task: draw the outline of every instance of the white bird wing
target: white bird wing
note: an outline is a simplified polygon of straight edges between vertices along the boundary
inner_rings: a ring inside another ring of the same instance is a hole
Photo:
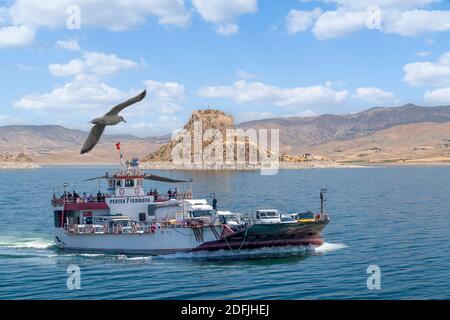
[[[101,124],[97,124],[92,127],[88,136],[88,137],[82,147],[80,154],[83,154],[88,152],[93,149],[94,146],[96,145],[100,138],[105,128],[105,125]]]
[[[114,107],[108,112],[104,115],[106,116],[111,115],[116,115],[125,108],[129,106],[142,100],[146,95],[146,89],[139,94],[134,97],[131,98],[126,101],[119,104]]]

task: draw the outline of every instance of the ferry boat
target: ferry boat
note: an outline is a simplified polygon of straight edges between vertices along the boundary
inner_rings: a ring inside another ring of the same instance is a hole
[[[317,246],[323,244],[321,232],[330,220],[323,212],[314,215],[309,219],[296,219],[294,214],[287,221],[274,209],[260,209],[247,216],[232,213],[228,211],[217,211],[215,200],[212,207],[206,199],[193,199],[191,190],[179,191],[176,187],[173,192],[162,194],[152,189],[146,191],[144,187],[145,180],[182,184],[191,183],[193,180],[177,180],[143,172],[139,167],[139,161],[135,159],[125,164],[115,173],[85,180],[107,180],[107,190],[93,195],[66,192],[67,184],[64,185],[64,192],[60,197],[54,192],[51,202],[54,210],[55,242],[60,249],[83,251],[99,251],[130,254],[164,254],[178,252],[209,250],[238,250],[271,246],[284,246],[288,245]]]

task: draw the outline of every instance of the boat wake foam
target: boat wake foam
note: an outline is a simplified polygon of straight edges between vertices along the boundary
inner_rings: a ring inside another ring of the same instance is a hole
[[[201,258],[199,259],[205,258],[209,259],[220,258],[258,258],[282,256],[289,256],[314,252],[315,248],[314,246],[287,246],[283,247],[264,247],[255,249],[233,250],[202,251],[190,252],[182,252],[158,256],[156,258],[169,259],[181,259],[186,258],[190,259]]]
[[[256,249],[234,250],[201,251],[193,252],[182,252],[158,256],[154,258],[169,259],[205,259],[238,258],[254,258],[277,257],[290,257],[298,255],[304,255],[317,253],[321,254],[335,251],[348,247],[344,244],[325,243],[320,246],[296,246],[274,247],[265,247]]]
[[[338,243],[329,243],[325,242],[324,244],[320,246],[315,248],[315,252],[318,253],[326,253],[336,251],[345,248],[347,248],[347,245]]]
[[[51,240],[42,238],[34,237],[26,237],[26,238],[7,236],[0,236],[0,248],[21,249],[46,249],[50,248],[54,246],[54,242]]]

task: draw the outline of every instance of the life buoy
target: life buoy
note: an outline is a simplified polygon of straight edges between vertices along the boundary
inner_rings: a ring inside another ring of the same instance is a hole
[[[123,196],[125,193],[125,192],[124,188],[120,188],[119,191],[119,195]]]
[[[137,195],[137,197],[140,193],[140,188],[136,187],[134,190],[135,195]]]

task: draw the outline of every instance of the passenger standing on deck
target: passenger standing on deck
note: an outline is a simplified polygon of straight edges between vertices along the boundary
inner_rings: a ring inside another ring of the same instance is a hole
[[[217,210],[217,200],[214,196],[212,203],[213,210]]]
[[[156,187],[155,190],[153,192],[154,197],[154,201],[156,201],[158,197],[158,193]]]
[[[170,200],[172,197],[172,192],[171,188],[169,188],[168,192],[168,196]]]

